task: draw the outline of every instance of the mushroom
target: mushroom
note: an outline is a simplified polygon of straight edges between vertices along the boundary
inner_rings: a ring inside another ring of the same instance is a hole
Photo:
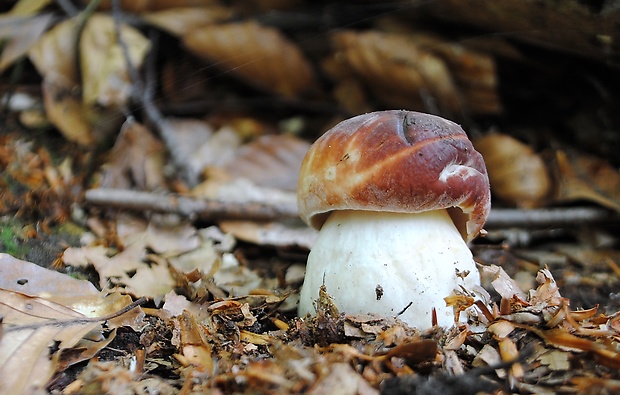
[[[434,309],[438,326],[451,326],[455,321],[453,308],[447,306],[444,299],[461,287],[470,290],[480,284],[479,273],[467,243],[479,234],[490,209],[490,191],[488,177],[482,156],[475,150],[463,129],[455,123],[436,116],[416,112],[392,110],[369,113],[343,121],[324,134],[311,146],[302,163],[298,185],[298,206],[301,218],[320,232],[309,254],[298,310],[300,317],[313,312],[319,289],[323,284],[340,310],[350,314],[376,313],[385,316],[396,316],[410,325],[422,329],[432,327]]]

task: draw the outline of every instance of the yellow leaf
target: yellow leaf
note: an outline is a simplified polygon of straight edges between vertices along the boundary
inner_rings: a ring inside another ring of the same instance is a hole
[[[34,14],[42,9],[50,3],[51,3],[51,0],[19,0],[13,7],[9,13],[11,15],[30,15]]]
[[[240,330],[240,340],[243,341],[257,345],[265,345],[270,343],[271,337],[270,337],[266,335],[258,334],[244,330]]]
[[[117,41],[114,22],[110,16],[99,14],[91,16],[86,24],[80,42],[80,61],[83,83],[83,101],[87,104],[97,104],[107,107],[123,106],[130,95],[133,82],[130,77],[123,49]],[[120,36],[127,48],[129,60],[133,66],[137,69],[141,66],[150,46],[149,41],[137,30],[129,26],[122,24],[120,28]]]

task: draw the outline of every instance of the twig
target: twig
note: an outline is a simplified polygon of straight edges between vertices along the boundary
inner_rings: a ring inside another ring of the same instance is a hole
[[[191,198],[174,195],[166,195],[128,190],[110,189],[93,189],[86,191],[85,198],[88,203],[93,205],[141,211],[149,211],[178,214],[192,218],[208,220],[223,219],[272,220],[286,218],[294,218],[298,216],[296,207],[289,205],[276,206],[269,204],[253,202],[249,203],[227,202]]]
[[[82,74],[80,58],[81,51],[80,50],[80,45],[82,37],[82,34],[90,17],[94,14],[101,1],[102,0],[91,0],[88,4],[84,10],[80,13],[77,19],[75,41],[74,45],[73,52],[76,74],[76,80],[80,82],[82,78]]]
[[[142,211],[151,211],[165,213],[173,213],[199,219],[227,219],[272,220],[298,218],[298,213],[296,207],[289,205],[276,206],[272,204],[255,202],[247,203],[217,201],[138,191],[102,188],[87,190],[85,200],[92,205]],[[620,215],[601,208],[589,207],[571,207],[567,208],[531,209],[492,209],[485,226],[487,228],[498,228],[515,227],[536,228],[574,226],[578,224],[620,222]]]
[[[565,208],[529,209],[492,209],[485,225],[486,228],[521,227],[535,228],[572,226],[589,223],[611,223],[620,221],[620,215],[601,208],[591,207],[569,207]]]

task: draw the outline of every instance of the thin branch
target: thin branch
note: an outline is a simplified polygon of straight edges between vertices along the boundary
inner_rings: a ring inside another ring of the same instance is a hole
[[[269,204],[254,202],[247,203],[229,202],[191,198],[174,195],[166,195],[128,190],[110,189],[92,189],[85,192],[85,198],[88,203],[93,205],[139,211],[150,211],[177,214],[193,218],[206,220],[223,219],[270,220],[298,217],[297,208],[293,205],[285,205],[277,206]]]
[[[298,218],[297,208],[293,205],[284,205],[276,206],[272,204],[256,202],[246,203],[217,201],[138,191],[102,188],[87,190],[85,198],[90,205],[141,211],[150,211],[166,213],[173,213],[199,219],[217,220],[228,219],[267,220]],[[537,228],[575,226],[576,224],[609,223],[620,222],[620,215],[601,208],[591,207],[569,207],[565,208],[531,209],[493,209],[488,218],[485,227],[490,228],[523,227],[528,228]]]
[[[537,228],[574,226],[582,224],[601,223],[609,223],[620,222],[620,214],[602,208],[592,207],[567,207],[565,208],[525,209],[492,209],[485,225],[486,228],[525,227]]]

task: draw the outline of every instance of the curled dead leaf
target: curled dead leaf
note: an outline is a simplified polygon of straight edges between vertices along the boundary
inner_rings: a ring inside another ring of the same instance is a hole
[[[146,21],[168,32],[177,36],[183,36],[191,31],[209,24],[223,21],[231,17],[231,11],[226,8],[218,6],[210,6],[205,8],[189,7],[176,7],[149,13],[144,16]]]
[[[231,73],[244,80],[262,89],[280,94],[286,97],[294,97],[315,90],[315,80],[311,66],[299,48],[278,31],[269,27],[262,26],[254,22],[244,22],[210,26],[194,30],[183,36],[183,41],[189,50],[212,61],[221,69]]]
[[[457,113],[461,112],[461,99],[448,69],[443,60],[431,53],[422,49],[407,36],[373,31],[364,32],[344,31],[334,34],[332,38],[335,48],[335,58],[372,88],[376,94],[390,104],[410,108],[426,108],[425,99],[436,100],[440,108],[448,112]]]
[[[475,141],[474,146],[483,156],[487,167],[492,190],[495,195],[508,203],[522,207],[539,207],[551,192],[552,183],[545,164],[540,156],[533,151],[531,147],[506,134],[491,133]]]
[[[555,157],[555,163],[557,168],[558,182],[558,189],[556,197],[559,201],[587,200],[620,213],[620,172],[603,159],[581,153],[557,150]]]

